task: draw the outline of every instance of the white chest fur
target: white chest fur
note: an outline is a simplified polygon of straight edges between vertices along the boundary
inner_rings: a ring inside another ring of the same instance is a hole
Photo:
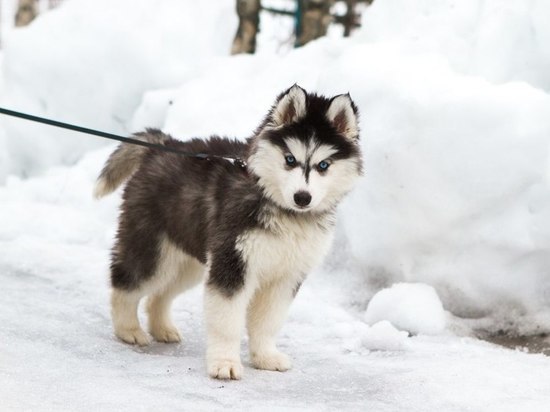
[[[270,221],[267,229],[255,229],[248,231],[240,236],[237,241],[236,248],[241,253],[247,267],[247,277],[252,277],[260,283],[267,282],[280,278],[285,278],[302,281],[309,271],[321,262],[330,247],[333,234],[332,225],[328,221],[323,223],[302,221],[294,218],[284,217],[279,217]]]

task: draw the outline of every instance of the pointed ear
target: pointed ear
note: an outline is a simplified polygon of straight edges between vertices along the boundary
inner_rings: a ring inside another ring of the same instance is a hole
[[[358,140],[359,135],[357,109],[349,94],[339,95],[333,98],[327,111],[326,116],[329,121],[334,127],[338,133],[351,140]]]
[[[307,98],[306,91],[297,85],[296,84],[279,96],[274,106],[271,114],[272,124],[275,126],[279,126],[289,124],[297,121],[304,117],[306,113],[306,102]]]

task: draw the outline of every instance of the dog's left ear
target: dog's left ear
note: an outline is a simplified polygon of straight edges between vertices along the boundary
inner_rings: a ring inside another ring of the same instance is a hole
[[[306,114],[306,104],[307,98],[306,91],[296,84],[289,89],[281,94],[278,98],[273,108],[271,115],[272,125],[277,126],[285,125],[301,120]]]
[[[326,114],[326,116],[329,121],[334,127],[338,133],[351,140],[357,140],[359,136],[357,108],[349,94],[345,94],[336,96],[332,99]]]

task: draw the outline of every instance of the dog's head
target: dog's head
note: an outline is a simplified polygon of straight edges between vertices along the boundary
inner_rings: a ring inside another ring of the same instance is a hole
[[[258,183],[263,189],[266,195],[281,207],[299,212],[322,212],[333,208],[353,186],[362,171],[362,162],[359,143],[359,133],[357,108],[348,94],[327,98],[313,94],[309,94],[299,86],[295,85],[280,95],[264,121],[259,128],[253,140],[252,150],[248,160],[251,172],[258,177]]]

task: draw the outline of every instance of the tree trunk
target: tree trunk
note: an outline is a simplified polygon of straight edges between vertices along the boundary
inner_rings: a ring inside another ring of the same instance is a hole
[[[38,0],[19,0],[17,12],[15,18],[15,26],[19,27],[28,25],[38,14]]]
[[[356,26],[358,17],[356,14],[355,9],[357,4],[357,0],[346,0],[347,11],[346,12],[343,23],[344,27],[344,37],[349,37],[352,31]]]
[[[254,53],[256,49],[256,36],[259,29],[259,14],[261,6],[260,0],[237,0],[236,3],[237,13],[239,17],[239,24],[237,32],[232,45],[231,54],[250,53]]]
[[[53,9],[60,5],[62,1],[63,0],[48,0],[48,7],[49,9]]]
[[[299,47],[304,45],[313,40],[326,35],[328,27],[332,20],[330,13],[330,9],[336,0],[298,0],[299,6],[298,14],[299,12],[296,34],[296,46]]]

